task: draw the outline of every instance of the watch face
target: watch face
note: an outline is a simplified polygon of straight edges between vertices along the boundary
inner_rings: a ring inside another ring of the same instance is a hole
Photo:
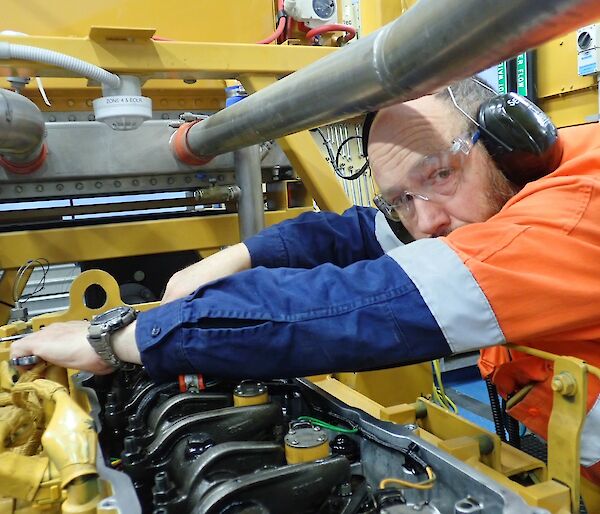
[[[112,320],[121,318],[131,310],[131,307],[124,306],[121,306],[111,309],[94,317],[91,323],[95,325],[100,325],[108,322]]]

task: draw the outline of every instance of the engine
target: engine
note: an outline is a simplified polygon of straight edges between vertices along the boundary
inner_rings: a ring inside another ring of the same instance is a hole
[[[81,373],[76,377],[80,387],[89,393],[98,430],[102,456],[98,458],[98,473],[112,485],[113,495],[103,500],[103,506],[129,513],[180,514],[237,514],[312,513],[326,514],[472,513],[529,512],[538,514],[545,511],[529,507],[517,496],[416,436],[414,425],[398,425],[377,420],[357,409],[350,408],[322,391],[306,380],[244,381],[237,383],[197,376],[182,376],[175,382],[154,384],[141,368],[136,367],[105,377],[94,377]]]

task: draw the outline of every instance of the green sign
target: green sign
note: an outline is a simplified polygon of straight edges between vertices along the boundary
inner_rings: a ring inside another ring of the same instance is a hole
[[[522,53],[517,56],[516,63],[517,94],[524,96],[527,96],[528,92],[527,75],[527,57],[526,53]]]
[[[507,64],[505,60],[504,62],[497,64],[498,86],[498,90],[499,94],[504,94],[508,92],[507,85]]]

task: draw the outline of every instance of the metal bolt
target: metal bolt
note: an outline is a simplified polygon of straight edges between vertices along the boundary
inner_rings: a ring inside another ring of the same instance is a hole
[[[76,116],[74,115],[69,115],[68,117],[68,121],[74,122],[75,120],[76,122]]]
[[[341,484],[338,489],[339,495],[344,497],[352,495],[352,487],[350,483],[346,482],[342,484]]]
[[[408,430],[413,431],[417,429],[417,426],[414,424],[407,424],[403,426]]]
[[[313,429],[315,431],[319,431],[322,429],[318,426],[314,426]]]
[[[39,192],[43,192],[44,190],[44,186],[40,184],[36,186],[36,191]]]
[[[297,445],[298,443],[298,441],[294,439],[292,440],[290,440],[289,443],[291,445]]]
[[[294,435],[296,432],[296,431],[292,429],[288,431],[289,436],[290,435]]]
[[[316,439],[320,442],[322,442],[326,440],[326,437],[322,435],[320,436]]]
[[[95,183],[95,187],[98,189],[102,188],[103,185],[102,182],[98,181],[96,182]]]
[[[23,187],[21,186],[16,186],[15,189],[16,192],[19,193],[23,192]]]
[[[551,385],[552,390],[559,393],[564,396],[570,397],[574,396],[577,392],[577,383],[574,377],[570,373],[562,372],[553,378]]]
[[[118,188],[121,187],[121,182],[119,180],[115,180],[113,183],[114,187]]]
[[[70,99],[68,100],[67,101],[67,105],[71,107],[73,107],[75,104],[74,100]]]
[[[93,114],[89,114],[88,117],[88,121],[95,121],[95,115]]]
[[[167,183],[170,185],[174,184],[175,180],[173,177],[169,177],[167,180]]]
[[[150,180],[150,184],[152,185],[156,185],[157,183],[157,179],[155,178],[151,178]]]
[[[58,191],[62,191],[64,188],[63,184],[58,184],[57,183],[56,188]]]
[[[139,184],[139,180],[137,179],[133,179],[132,181],[132,185],[134,186],[138,186]]]
[[[48,117],[50,118],[48,118],[50,122],[55,122],[57,118],[55,117],[57,116],[52,115],[50,116]]]
[[[75,186],[77,190],[81,190],[84,189],[84,184],[80,182],[77,182],[75,185]]]

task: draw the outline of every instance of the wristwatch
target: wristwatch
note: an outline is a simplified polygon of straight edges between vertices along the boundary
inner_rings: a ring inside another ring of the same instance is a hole
[[[113,349],[110,339],[111,334],[133,322],[137,316],[137,312],[133,307],[127,306],[120,306],[109,310],[93,317],[90,323],[87,337],[88,341],[97,354],[101,357],[103,361],[109,365],[115,370],[122,368],[124,364],[122,360],[118,358]]]

